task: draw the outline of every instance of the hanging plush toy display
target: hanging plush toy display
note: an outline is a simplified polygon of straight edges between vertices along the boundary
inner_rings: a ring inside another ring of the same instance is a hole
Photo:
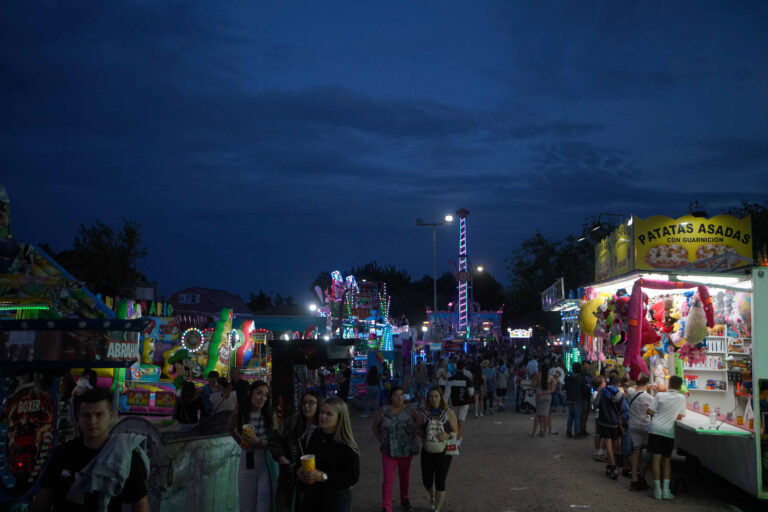
[[[602,340],[609,340],[610,338],[608,331],[608,328],[606,320],[608,309],[608,305],[603,301],[597,308],[596,312],[594,313],[596,320],[594,331],[594,337],[598,338]]]
[[[640,373],[649,374],[648,368],[642,357],[641,348],[648,345],[655,345],[660,339],[647,318],[645,307],[648,300],[646,294],[642,292],[643,287],[647,288],[664,290],[697,288],[698,293],[695,298],[690,292],[691,303],[690,308],[685,303],[681,304],[681,316],[685,316],[689,308],[694,313],[686,321],[686,328],[680,328],[670,337],[674,343],[676,339],[681,346],[688,343],[687,336],[691,336],[696,344],[701,343],[707,334],[706,326],[714,327],[714,311],[712,300],[706,287],[689,283],[647,280],[642,278],[635,281],[628,307],[628,322],[629,328],[624,363],[630,374],[631,378],[636,379]],[[669,322],[673,317],[673,313],[669,312]],[[673,308],[670,303],[668,309],[665,304],[664,310]],[[689,328],[688,323],[692,324]]]
[[[595,298],[581,304],[579,314],[579,324],[582,334],[589,336],[594,336],[594,333],[597,322],[597,318],[596,314],[599,306],[604,300],[601,298]]]
[[[750,327],[752,324],[751,311],[752,313],[752,298],[750,294],[745,293],[741,293],[736,295],[737,301],[737,310],[742,321],[742,335],[746,337],[751,336]]]
[[[692,345],[696,345],[702,342],[708,333],[707,326],[707,320],[699,294],[695,294],[691,302],[688,315],[685,326],[684,337],[688,344]]]

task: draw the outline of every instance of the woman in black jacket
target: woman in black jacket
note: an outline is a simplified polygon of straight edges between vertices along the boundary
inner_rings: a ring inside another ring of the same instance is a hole
[[[299,467],[297,474],[302,483],[302,497],[299,512],[351,512],[351,487],[358,482],[360,469],[358,448],[353,438],[348,408],[343,400],[335,396],[326,399],[321,408],[319,416],[319,429],[308,433],[306,442],[301,445],[304,454],[315,454],[315,470],[306,472]]]
[[[204,408],[202,400],[197,391],[195,385],[192,381],[185,381],[182,386],[181,395],[177,402],[174,417],[180,424],[198,424],[200,415]]]
[[[270,452],[280,465],[280,469],[276,496],[279,512],[289,512],[293,510],[296,497],[296,469],[300,464],[299,458],[301,454],[300,444],[304,441],[310,429],[315,430],[319,422],[319,413],[322,397],[319,393],[312,391],[306,391],[303,395],[299,413],[288,418],[273,434],[269,441],[268,448]]]

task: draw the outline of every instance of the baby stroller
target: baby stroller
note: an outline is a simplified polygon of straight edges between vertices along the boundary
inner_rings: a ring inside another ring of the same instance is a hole
[[[521,379],[519,382],[519,388],[517,409],[522,412],[529,414],[536,412],[536,389],[531,385],[531,381],[527,379]]]

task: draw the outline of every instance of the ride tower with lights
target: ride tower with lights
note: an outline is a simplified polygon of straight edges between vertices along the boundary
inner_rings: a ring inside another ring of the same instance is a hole
[[[448,303],[448,309],[437,311],[437,335],[442,343],[442,352],[460,351],[467,352],[478,343],[485,344],[489,342],[494,343],[501,341],[501,318],[503,310],[503,304],[499,309],[489,310],[481,310],[480,304],[473,299],[473,271],[479,271],[481,267],[475,269],[469,257],[468,248],[468,229],[467,218],[470,212],[463,208],[456,212],[459,222],[459,249],[458,262],[451,260],[458,283],[458,300]],[[433,312],[427,307],[428,318]]]
[[[468,210],[461,208],[455,213],[459,219],[459,248],[457,278],[458,282],[458,305],[457,309],[458,319],[458,333],[462,336],[468,339],[470,335],[469,322],[469,302],[471,281],[469,272],[467,248],[467,218],[469,214]]]

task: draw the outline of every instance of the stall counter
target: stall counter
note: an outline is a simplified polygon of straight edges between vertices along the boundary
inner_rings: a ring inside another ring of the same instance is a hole
[[[753,434],[755,431],[746,424],[738,425],[735,420],[728,420],[726,416],[722,414],[716,415],[716,426],[720,424],[720,427],[715,429],[711,428],[709,417],[700,410],[694,408],[691,404],[687,404],[688,415],[682,421],[685,428],[691,428],[695,430],[702,430],[704,434],[718,435],[718,433],[726,435],[746,435]]]
[[[754,434],[747,429],[719,421],[715,427],[710,426],[709,416],[689,409],[684,418],[676,422],[676,445],[679,450],[697,458],[702,466],[753,495],[757,495],[757,462],[754,448],[755,444]]]

